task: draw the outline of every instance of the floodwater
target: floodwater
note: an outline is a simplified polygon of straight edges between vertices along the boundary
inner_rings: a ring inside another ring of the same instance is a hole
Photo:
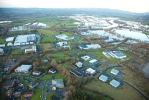
[[[149,64],[147,64],[142,70],[144,74],[148,79],[149,77]]]
[[[148,41],[149,41],[149,37],[148,39],[147,36],[144,34],[140,32],[136,32],[128,30],[116,30],[115,32],[123,36],[132,38],[133,39],[138,39],[145,42]]]

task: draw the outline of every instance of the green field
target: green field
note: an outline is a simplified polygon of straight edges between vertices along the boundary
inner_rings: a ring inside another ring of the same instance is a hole
[[[16,50],[12,51],[12,54],[17,54],[24,53],[24,50]]]
[[[30,99],[33,100],[40,100],[42,98],[40,97],[42,94],[42,89],[35,89],[33,90],[34,96]]]
[[[55,79],[64,79],[64,75],[63,77],[61,73],[57,73],[55,74],[54,75]],[[47,74],[41,78],[44,80],[46,80],[51,78],[53,74]]]
[[[53,37],[53,36],[55,33],[55,31],[49,30],[40,29],[38,30],[39,32],[40,33],[44,35],[42,38],[41,42],[55,42],[56,41]]]
[[[5,44],[6,42],[6,40],[2,38],[0,38],[0,44]]]
[[[144,32],[144,34],[149,35],[149,32]]]

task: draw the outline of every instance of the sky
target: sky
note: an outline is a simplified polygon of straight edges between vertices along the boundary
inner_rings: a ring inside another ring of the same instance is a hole
[[[149,0],[0,0],[0,7],[15,7],[32,8],[104,8],[117,9],[127,11],[134,12],[138,12],[140,13],[145,12],[149,12]]]

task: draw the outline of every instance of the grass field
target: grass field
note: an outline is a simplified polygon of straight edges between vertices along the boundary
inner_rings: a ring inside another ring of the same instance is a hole
[[[46,95],[46,100],[50,100],[51,98],[54,94],[55,93],[51,93]]]
[[[10,53],[15,54],[19,54],[23,52],[24,54],[24,50],[15,50]]]
[[[30,99],[33,100],[40,100],[42,98],[40,97],[42,94],[42,89],[35,89],[33,90],[34,96]]]
[[[98,80],[94,80],[89,83],[87,85],[88,88],[102,92],[108,95],[113,98],[115,99],[113,100],[144,100],[138,92],[137,92],[133,89],[127,85],[125,85],[125,84],[118,88],[115,88],[110,85],[110,84],[102,82]]]
[[[48,30],[40,29],[38,30],[40,34],[41,33],[44,35],[41,41],[42,42],[55,42],[56,41],[53,37],[53,36],[55,33],[55,31]]]
[[[149,32],[144,32],[144,34],[149,35]]]
[[[95,54],[100,58],[108,60],[114,62],[119,62],[119,59],[114,58],[110,57],[112,58],[108,58],[100,51],[98,52],[93,52],[93,54]]]
[[[42,49],[45,50],[53,48],[53,44],[47,43],[42,43],[41,46]]]
[[[61,73],[57,73],[55,74],[54,75],[55,79],[64,79],[64,75],[63,77]],[[49,79],[51,78],[53,74],[47,74],[41,78],[44,80]]]
[[[6,40],[2,38],[0,38],[0,44],[5,44],[6,42]]]

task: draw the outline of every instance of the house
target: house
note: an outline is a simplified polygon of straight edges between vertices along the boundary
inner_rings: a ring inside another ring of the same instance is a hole
[[[64,84],[63,79],[56,79],[52,80],[52,86],[55,86],[57,88],[64,88]]]
[[[33,88],[37,86],[38,84],[38,82],[34,81],[35,82],[31,82],[29,85],[30,88]]]
[[[104,75],[100,75],[99,80],[104,81],[102,82],[106,82],[108,79],[108,77]]]
[[[0,50],[0,55],[3,55],[4,51],[1,47]]]
[[[33,68],[32,67],[32,65],[22,65],[18,67],[15,69],[15,73],[16,72],[28,73],[29,69]]]
[[[113,87],[118,88],[116,87],[120,86],[120,82],[113,79],[114,80],[110,81],[110,83]]]
[[[25,53],[36,52],[37,51],[37,47],[36,46],[32,46],[32,48],[25,49]]]
[[[14,89],[13,88],[9,88],[6,93],[6,96],[12,96],[13,95],[13,91]]]
[[[32,73],[33,75],[38,76],[42,73],[39,71],[34,70]]]
[[[21,96],[21,92],[19,91],[17,91],[13,93],[14,97],[18,98],[19,97]]]
[[[116,75],[120,72],[118,70],[114,69],[112,69],[111,72],[112,74]]]
[[[86,61],[91,59],[90,58],[90,57],[86,55],[84,56],[81,57],[81,58]]]
[[[3,87],[4,89],[13,88],[15,81],[16,80],[11,80],[13,79],[9,80],[8,79],[3,83]]]
[[[28,97],[32,97],[34,94],[32,90],[27,90],[23,92],[23,97],[27,98]]]
[[[98,63],[96,59],[93,59],[89,61],[90,66],[91,65],[94,65]]]
[[[89,75],[93,75],[97,72],[93,69],[91,68],[87,68],[89,69],[86,69],[86,73],[88,73]]]
[[[55,95],[53,95],[50,100],[61,100],[63,99]]]
[[[49,73],[55,74],[57,72],[55,68],[50,68],[48,72]]]
[[[81,62],[76,62],[76,64],[75,65],[79,68],[83,67],[83,63]]]

